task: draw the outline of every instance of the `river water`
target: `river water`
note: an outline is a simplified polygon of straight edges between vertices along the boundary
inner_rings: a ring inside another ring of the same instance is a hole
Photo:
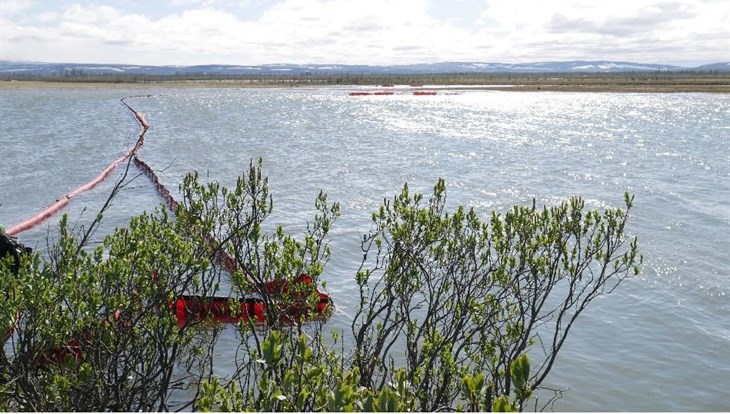
[[[233,186],[236,176],[247,170],[249,159],[262,157],[276,208],[271,220],[293,234],[302,234],[314,211],[314,199],[321,189],[342,206],[342,215],[332,231],[332,258],[323,277],[338,307],[327,328],[348,331],[358,294],[353,278],[361,258],[359,239],[369,228],[369,216],[385,198],[391,198],[407,181],[411,189],[429,193],[439,176],[446,179],[450,207],[462,204],[474,207],[485,216],[492,210],[504,211],[514,204],[555,204],[575,194],[585,197],[588,208],[621,207],[624,190],[637,195],[628,233],[637,236],[645,261],[641,275],[624,283],[615,293],[595,301],[576,325],[546,385],[569,390],[553,405],[554,410],[730,411],[730,153],[730,95],[682,94],[526,93],[469,90],[433,96],[414,96],[405,92],[389,96],[348,96],[347,89],[147,89],[0,89],[0,223],[7,228],[22,221],[95,176],[135,142],[139,127],[118,98],[143,92],[154,96],[128,100],[152,125],[140,155],[174,194],[183,175],[194,168],[206,179]],[[160,202],[148,179],[140,176],[116,198],[96,239],[117,226],[124,226],[131,215],[153,210]],[[117,172],[110,179],[72,201],[67,209],[72,225],[86,226],[109,192]],[[59,220],[56,216],[43,225],[19,235],[22,242],[43,251]]]

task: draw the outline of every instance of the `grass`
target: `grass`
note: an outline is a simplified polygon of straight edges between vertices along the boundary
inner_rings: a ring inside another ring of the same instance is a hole
[[[234,76],[226,77],[210,75],[145,76],[135,75],[89,75],[74,77],[0,78],[0,88],[140,88],[232,88],[255,87],[309,87],[394,84],[399,85],[439,85],[456,89],[466,85],[473,89],[520,91],[559,91],[590,92],[673,93],[677,92],[730,93],[730,73],[710,73],[659,72],[655,73],[593,74],[503,74],[499,75],[481,74],[391,75],[348,74],[324,76],[313,75],[292,77],[270,76]]]

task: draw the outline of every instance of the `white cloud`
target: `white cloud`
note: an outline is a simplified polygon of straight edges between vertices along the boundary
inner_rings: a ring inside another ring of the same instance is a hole
[[[3,0],[0,21],[0,59],[145,64],[189,64],[222,63],[246,65],[268,63],[331,63],[394,64],[462,60],[501,62],[571,59],[607,59],[699,64],[730,59],[728,55],[730,3],[725,1],[677,0],[617,0],[613,1],[573,0],[547,2],[532,0],[491,0],[472,16],[472,23],[459,25],[453,20],[436,15],[439,9],[426,0],[285,0],[274,2],[254,17],[246,12],[247,6],[262,8],[262,1],[239,2],[234,6],[224,0],[168,0],[178,9],[155,19],[146,14],[126,12],[117,7],[73,5],[58,13],[41,10],[39,6],[17,0]],[[476,3],[469,2],[470,10],[476,9]],[[452,2],[452,8],[467,3]]]
[[[684,0],[680,1],[632,0],[599,1],[589,0],[577,0],[546,2],[537,2],[529,0],[494,0],[478,19],[485,33],[499,36],[509,45],[521,45],[525,47],[512,49],[515,59],[525,60],[543,51],[545,59],[561,59],[593,58],[623,60],[657,61],[663,63],[671,63],[730,60],[727,53],[730,3],[723,1]],[[714,53],[706,48],[697,49],[696,38],[707,36],[716,49]]]
[[[33,5],[33,1],[29,0],[2,0],[0,3],[0,17],[5,18],[21,12],[29,8]]]

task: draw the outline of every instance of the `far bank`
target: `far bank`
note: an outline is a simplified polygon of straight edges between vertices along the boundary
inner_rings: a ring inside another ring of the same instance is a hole
[[[458,74],[430,75],[342,75],[327,77],[248,77],[218,78],[214,76],[183,78],[172,76],[148,76],[144,77],[102,76],[0,79],[0,89],[43,88],[132,88],[146,89],[155,88],[177,89],[184,88],[269,88],[326,87],[369,86],[387,88],[404,85],[414,89],[426,89],[437,84],[440,89],[458,90],[467,88],[471,90],[536,91],[647,93],[730,93],[730,73],[660,73],[644,74],[628,73],[624,74],[506,75],[480,75]]]

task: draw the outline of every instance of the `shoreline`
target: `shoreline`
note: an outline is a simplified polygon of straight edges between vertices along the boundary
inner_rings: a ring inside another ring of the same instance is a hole
[[[686,82],[667,80],[656,82],[614,82],[606,81],[602,78],[587,78],[582,82],[575,78],[526,78],[522,79],[518,77],[490,79],[488,84],[454,84],[447,82],[440,85],[431,85],[440,91],[498,91],[521,92],[582,92],[607,93],[730,93],[730,76],[716,79],[711,82]],[[336,85],[298,80],[261,81],[253,80],[155,80],[143,82],[105,82],[26,80],[1,80],[0,89],[85,89],[161,89],[270,88],[288,89],[293,88],[336,88],[340,89],[359,88],[365,86],[378,87],[378,85]],[[435,89],[428,85],[404,89],[408,91]]]

